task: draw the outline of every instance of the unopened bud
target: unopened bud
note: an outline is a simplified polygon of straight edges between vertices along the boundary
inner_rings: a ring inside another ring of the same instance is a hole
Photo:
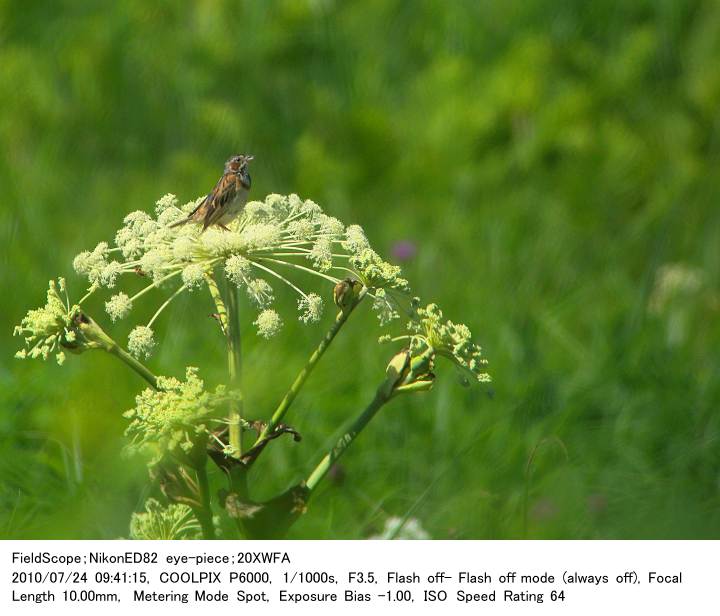
[[[425,351],[418,355],[413,356],[410,350],[403,350],[392,358],[386,369],[386,378],[381,387],[382,393],[388,397],[401,393],[408,393],[426,391],[430,390],[434,383],[435,376],[432,371],[434,366],[435,350],[431,347],[427,347]]]
[[[333,289],[333,298],[336,305],[343,310],[352,305],[358,297],[363,286],[361,282],[350,277],[338,282]]]
[[[434,367],[435,351],[432,347],[428,347],[422,354],[415,356],[411,359],[409,373],[406,379],[409,382],[418,380],[422,380],[426,376],[431,374]]]
[[[407,374],[410,363],[410,353],[406,349],[394,355],[388,364],[386,370],[386,377],[380,388],[384,396],[388,398],[392,396],[397,385],[402,382]]]

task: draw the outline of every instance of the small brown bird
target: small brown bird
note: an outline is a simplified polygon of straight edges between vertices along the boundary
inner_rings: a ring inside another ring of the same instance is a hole
[[[239,214],[246,202],[251,185],[251,178],[248,172],[248,164],[255,157],[243,155],[237,155],[232,157],[226,162],[223,174],[213,189],[201,203],[189,214],[187,218],[172,224],[171,227],[183,225],[189,222],[202,222],[204,231],[210,226],[216,224],[223,228]]]

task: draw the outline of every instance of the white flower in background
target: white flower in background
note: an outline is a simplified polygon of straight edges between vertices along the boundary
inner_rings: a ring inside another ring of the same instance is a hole
[[[657,270],[654,287],[648,305],[649,311],[654,314],[659,315],[663,313],[671,303],[678,299],[687,298],[698,292],[703,284],[703,276],[701,270],[682,263],[670,263],[662,266]]]
[[[417,518],[410,518],[406,519],[398,517],[391,517],[386,520],[384,528],[381,534],[368,537],[372,540],[386,540],[390,539],[409,540],[425,540],[432,539],[430,535],[422,526],[420,522]]]
[[[682,344],[688,339],[693,317],[693,311],[703,304],[708,295],[705,285],[705,280],[702,270],[695,268],[683,263],[671,263],[661,266],[656,273],[654,287],[648,302],[648,312],[653,315],[664,320],[666,329],[666,341],[669,346],[678,346]]]

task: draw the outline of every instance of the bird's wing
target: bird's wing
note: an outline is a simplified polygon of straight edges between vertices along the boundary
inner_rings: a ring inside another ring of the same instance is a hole
[[[212,191],[203,203],[205,207],[205,214],[203,222],[203,229],[205,229],[213,224],[222,217],[226,205],[234,199],[237,193],[237,187],[235,178],[233,174],[227,174],[222,176]]]

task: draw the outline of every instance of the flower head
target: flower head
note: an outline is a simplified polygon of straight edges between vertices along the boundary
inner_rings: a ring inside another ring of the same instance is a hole
[[[29,357],[47,359],[51,353],[55,353],[58,364],[62,365],[66,358],[65,350],[77,354],[89,349],[101,349],[110,350],[115,344],[99,325],[82,310],[79,305],[85,298],[77,304],[70,303],[64,278],[59,278],[57,282],[50,280],[45,306],[29,311],[22,320],[20,325],[15,327],[14,334],[25,338],[25,348],[16,353],[16,357],[22,359]],[[87,297],[95,291],[98,286],[92,285],[85,297]]]
[[[147,356],[155,345],[149,327],[180,293],[202,287],[208,274],[221,270],[233,285],[246,288],[249,300],[262,311],[266,311],[275,300],[278,283],[296,294],[301,322],[308,323],[319,320],[322,309],[321,294],[304,286],[309,274],[316,280],[335,285],[350,274],[365,286],[382,323],[397,317],[397,293],[407,293],[408,286],[398,267],[383,260],[372,248],[362,228],[357,225],[344,226],[342,222],[326,214],[318,204],[295,195],[268,195],[264,200],[247,202],[241,215],[229,224],[229,228],[212,227],[203,230],[200,224],[171,225],[198,205],[198,200],[179,206],[176,195],[166,194],[156,201],[154,212],[135,211],[128,214],[115,235],[115,247],[103,241],[91,251],[85,251],[75,258],[75,269],[93,284],[110,288],[116,286],[125,275],[148,280],[148,286],[134,295],[117,293],[106,301],[106,309],[113,320],[123,318],[144,294],[180,278],[182,284],[161,306],[146,327],[138,328],[131,333],[128,347],[135,356]],[[268,337],[279,329],[282,320],[276,312],[261,312],[255,323],[262,337]]]
[[[390,299],[385,289],[381,288],[376,290],[372,306],[377,315],[381,326],[387,325],[389,323],[393,320],[399,318],[399,314],[395,306]]]
[[[332,249],[332,242],[326,238],[318,238],[313,244],[311,250],[308,252],[307,256],[317,270],[325,273],[331,269],[333,264]]]
[[[350,258],[350,262],[360,276],[365,285],[371,288],[386,289],[393,289],[405,292],[409,292],[409,285],[407,280],[401,277],[401,268],[384,261],[376,252],[369,248],[365,248],[360,251],[353,254]]]
[[[449,320],[445,320],[442,312],[436,304],[432,303],[423,308],[419,306],[416,310],[416,318],[407,323],[411,338],[410,347],[413,357],[421,356],[426,351],[448,358],[460,368],[469,373],[477,380],[481,382],[487,382],[491,380],[489,375],[485,370],[488,361],[483,358],[481,348],[473,342],[471,332],[465,324],[457,324]]]
[[[264,309],[258,316],[254,323],[257,327],[258,333],[261,337],[268,339],[276,335],[282,327],[282,319],[276,311],[271,309]]]
[[[132,303],[127,294],[121,292],[111,297],[111,299],[105,303],[106,312],[107,312],[113,322],[119,319],[123,319],[128,315],[132,308]]]
[[[156,345],[153,331],[150,327],[144,326],[136,326],[130,333],[128,339],[128,349],[131,354],[137,358],[143,357],[148,358],[152,353]]]
[[[343,242],[343,247],[354,253],[358,253],[370,247],[369,241],[368,241],[364,231],[360,225],[351,225],[347,227],[345,234],[345,238]]]
[[[198,288],[203,284],[205,277],[205,268],[199,263],[191,263],[183,269],[181,276],[186,288],[191,289]]]
[[[226,393],[224,386],[218,386],[214,392],[206,391],[203,382],[198,376],[197,368],[187,367],[185,381],[167,377],[158,377],[158,390],[148,388],[136,397],[135,406],[123,415],[132,421],[126,431],[126,435],[132,439],[127,448],[128,453],[151,453],[151,465],[158,462],[167,454],[177,456],[187,463],[194,463],[196,455],[202,457],[210,435],[210,424],[219,409],[235,396]]]
[[[107,242],[101,242],[91,251],[84,251],[77,255],[73,261],[73,266],[76,272],[87,277],[90,283],[99,283],[103,280],[114,283],[116,276],[107,273],[103,274],[108,266],[106,259],[108,255],[108,246]]]
[[[176,208],[179,202],[175,194],[168,193],[156,201],[156,205],[155,210],[158,215],[160,214],[169,208]]]
[[[661,315],[668,307],[679,299],[685,299],[694,295],[702,288],[704,282],[703,272],[684,263],[671,263],[662,265],[656,272],[654,287],[649,302],[649,309],[652,314]]]
[[[145,504],[145,512],[132,514],[130,525],[130,538],[137,540],[169,540],[198,539],[202,538],[201,528],[189,506],[182,504],[172,504],[164,506],[154,498],[149,498]]]
[[[319,321],[322,315],[324,303],[321,297],[315,293],[311,293],[306,296],[298,300],[298,309],[300,312],[299,320],[304,323]]]
[[[238,254],[234,254],[227,258],[224,269],[229,280],[239,287],[246,283],[251,274],[252,266],[249,260],[245,257]]]
[[[160,245],[145,252],[139,259],[139,268],[145,275],[149,275],[155,283],[159,283],[164,278],[168,272],[167,267],[168,263],[171,258],[171,252],[168,247]]]
[[[51,353],[55,353],[58,363],[63,364],[65,356],[61,348],[71,345],[75,345],[78,338],[77,325],[75,321],[75,316],[79,310],[79,306],[71,306],[67,294],[65,280],[61,278],[57,281],[51,280],[49,284],[45,306],[31,310],[23,318],[20,325],[15,327],[14,334],[25,338],[25,348],[16,353],[16,357],[22,359],[27,357],[47,359]]]

